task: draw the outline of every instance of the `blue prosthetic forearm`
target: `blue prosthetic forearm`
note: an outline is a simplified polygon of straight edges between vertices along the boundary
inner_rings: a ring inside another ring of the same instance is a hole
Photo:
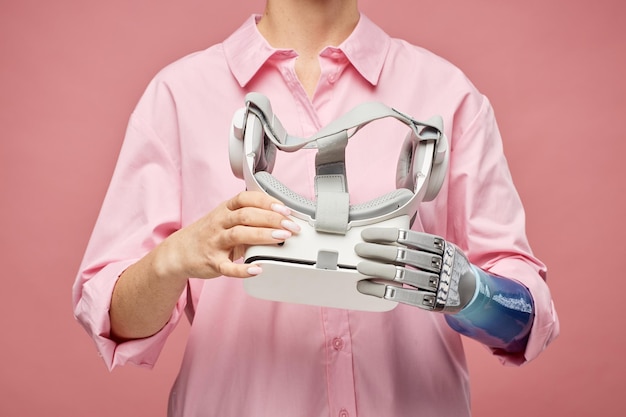
[[[474,297],[467,306],[457,314],[445,316],[448,323],[452,328],[462,334],[474,339],[491,348],[513,353],[524,352],[534,317],[534,307],[532,297],[528,289],[516,281],[491,275],[472,265],[477,277],[477,288]]]

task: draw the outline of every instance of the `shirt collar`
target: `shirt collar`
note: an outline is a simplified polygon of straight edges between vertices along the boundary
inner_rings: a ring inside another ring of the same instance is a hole
[[[231,71],[239,83],[243,87],[250,81],[270,57],[278,51],[265,40],[258,30],[256,25],[259,15],[253,15],[236,31],[223,42],[226,59]],[[350,36],[336,48],[343,52],[354,67],[372,85],[377,85],[390,44],[390,37],[369,19],[365,15],[361,14],[359,21]]]

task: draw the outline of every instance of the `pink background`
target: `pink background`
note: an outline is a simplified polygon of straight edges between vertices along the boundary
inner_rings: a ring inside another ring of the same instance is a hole
[[[0,416],[164,416],[167,394],[181,358],[187,327],[182,325],[172,337],[154,371],[129,367],[107,372],[88,337],[72,318],[70,288],[112,171],[131,109],[154,72],[178,57],[220,41],[254,11],[261,11],[262,0],[233,2],[142,0],[87,1],[83,0],[0,0],[0,180],[2,193],[0,209],[1,286],[0,293]],[[505,149],[528,216],[528,233],[536,253],[550,266],[549,280],[562,324],[562,335],[539,359],[519,369],[503,367],[476,343],[467,343],[473,390],[474,416],[623,416],[626,379],[623,300],[626,289],[623,262],[626,251],[624,234],[626,146],[623,124],[626,113],[626,4],[621,0],[475,0],[397,0],[385,2],[370,0],[361,2],[361,8],[391,34],[425,46],[461,67],[493,102],[505,140]]]

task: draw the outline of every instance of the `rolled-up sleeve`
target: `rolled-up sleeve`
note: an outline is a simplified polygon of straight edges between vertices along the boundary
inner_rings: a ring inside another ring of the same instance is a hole
[[[118,344],[110,338],[109,311],[112,293],[118,278],[124,270],[151,250],[170,234],[180,228],[180,176],[175,107],[166,86],[153,82],[140,101],[130,120],[115,170],[73,287],[73,305],[75,317],[95,341],[98,350],[109,369],[127,363],[151,367],[155,362],[167,338],[181,317],[185,307],[186,297],[182,294],[166,326],[158,333],[150,337]]]
[[[111,295],[119,274],[134,261],[122,261],[110,264],[103,268],[96,274],[85,280],[81,288],[75,288],[75,303],[74,312],[75,316],[80,323],[92,337],[96,345],[97,350],[109,370],[129,363],[150,368],[154,366],[168,336],[173,330],[180,319],[185,307],[185,293],[180,299],[176,306],[168,323],[157,333],[151,337],[119,343],[111,339],[109,313]]]

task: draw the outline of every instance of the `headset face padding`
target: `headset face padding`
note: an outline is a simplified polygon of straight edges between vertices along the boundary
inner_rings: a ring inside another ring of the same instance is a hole
[[[361,220],[371,218],[382,215],[397,209],[407,203],[413,196],[413,192],[405,188],[398,188],[398,189],[368,201],[358,204],[350,205],[349,214],[350,220]],[[315,217],[316,205],[315,201],[306,198],[290,189],[269,173],[265,171],[260,171],[255,174],[255,178],[264,190],[270,195],[278,199],[291,208],[307,215],[314,219]]]
[[[443,160],[439,161],[434,161],[431,171],[426,193],[423,198],[424,201],[433,201],[440,191],[446,176],[448,170],[449,160],[449,154],[446,150],[442,157]],[[447,146],[447,138],[442,134],[441,141],[446,143],[437,146]]]
[[[414,190],[416,186],[416,177],[419,175],[428,175],[425,186],[426,190],[423,197],[423,201],[431,201],[436,197],[440,190],[446,175],[448,164],[447,140],[445,135],[441,135],[434,150],[426,144],[422,143],[416,139],[415,134],[411,131],[407,135],[402,145],[398,159],[396,174],[396,186],[399,188],[406,188],[410,190]],[[423,164],[423,160],[428,152],[434,152],[434,156],[431,168],[430,173],[423,173],[420,171]],[[437,161],[437,154],[438,152],[441,160]]]
[[[272,172],[274,167],[275,162],[277,153],[277,149],[275,145],[266,137],[264,137],[263,143],[259,150],[260,150],[259,155],[260,153],[257,163],[258,171],[265,171]]]
[[[399,188],[405,188],[410,190],[414,190],[415,182],[413,176],[414,167],[413,160],[415,149],[413,137],[413,132],[409,132],[406,137],[402,145],[398,159],[396,174],[396,186]]]

